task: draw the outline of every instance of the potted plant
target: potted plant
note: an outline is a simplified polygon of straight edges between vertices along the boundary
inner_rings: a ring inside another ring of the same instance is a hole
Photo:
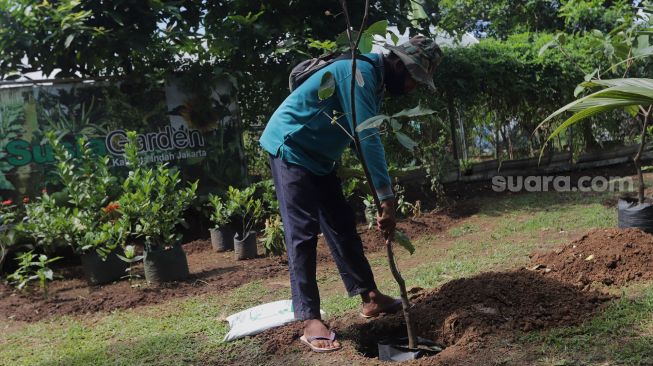
[[[145,277],[148,282],[163,282],[180,280],[186,278],[189,274],[187,258],[180,244],[181,234],[176,233],[175,229],[177,225],[184,222],[182,215],[196,197],[197,182],[192,183],[189,187],[181,188],[181,181],[178,171],[174,171],[165,164],[161,164],[154,168],[147,168],[139,160],[137,136],[135,132],[127,132],[127,143],[125,147],[125,160],[130,173],[122,185],[123,192],[118,201],[120,205],[120,226],[128,228],[130,233],[144,241],[144,267]]]
[[[117,186],[117,179],[108,171],[109,156],[100,157],[93,153],[90,143],[84,138],[77,139],[79,153],[74,157],[52,133],[48,133],[47,137],[53,150],[57,169],[57,175],[66,192],[67,206],[59,205],[56,199],[51,199],[45,189],[41,202],[51,201],[58,211],[52,211],[51,215],[58,216],[66,222],[63,226],[66,241],[80,257],[87,282],[92,285],[98,285],[119,280],[123,275],[128,265],[117,257],[119,245],[124,235],[120,226],[116,225],[119,203],[110,202],[112,190]]]
[[[253,229],[263,215],[263,209],[262,200],[253,198],[255,191],[254,187],[250,187],[240,190],[230,186],[227,193],[228,209],[232,214],[236,232],[234,239],[234,247],[236,259],[243,260],[253,258],[257,256],[256,233]]]
[[[208,198],[211,211],[210,218],[215,227],[210,229],[209,228],[212,246],[215,251],[220,252],[234,249],[234,231],[230,224],[231,216],[232,214],[227,206],[218,195],[210,194]]]
[[[92,285],[96,285],[113,282],[122,278],[129,265],[118,258],[122,252],[120,245],[125,235],[124,231],[116,221],[110,221],[103,218],[99,221],[84,210],[74,209],[71,216],[73,224],[72,239],[75,251],[80,254],[82,265],[87,281]],[[112,210],[116,210],[117,203],[110,203],[103,211],[108,215]]]
[[[649,40],[650,17],[653,13],[651,7],[642,7],[644,16],[634,18],[609,33],[620,32],[619,41],[607,46],[612,50],[619,49],[614,55],[621,60],[613,64],[604,73],[599,73],[599,68],[585,75],[585,81],[578,85],[574,93],[575,97],[589,89],[594,91],[568,104],[551,114],[539,125],[538,129],[546,125],[554,118],[566,112],[574,113],[555,129],[548,138],[540,154],[541,157],[546,144],[568,128],[597,114],[621,110],[640,120],[639,146],[633,160],[637,172],[638,182],[637,198],[629,197],[620,197],[617,208],[619,227],[636,227],[653,234],[653,201],[645,196],[645,184],[643,175],[642,158],[650,140],[651,130],[650,121],[653,108],[653,79],[645,78],[629,78],[601,79],[608,72],[618,72],[623,76],[628,75],[629,71],[638,59],[650,58],[653,54]],[[544,47],[542,51],[551,44],[556,46],[561,45],[561,40],[558,37]]]

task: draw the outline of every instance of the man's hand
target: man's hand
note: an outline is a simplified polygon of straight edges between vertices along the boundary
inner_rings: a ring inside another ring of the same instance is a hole
[[[381,202],[382,211],[377,217],[377,225],[378,229],[389,235],[392,234],[395,228],[396,224],[395,207],[395,203],[394,199],[390,199]]]

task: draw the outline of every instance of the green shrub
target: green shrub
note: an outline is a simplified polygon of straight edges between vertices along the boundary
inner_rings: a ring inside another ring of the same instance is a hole
[[[254,198],[255,190],[253,186],[240,190],[234,187],[230,186],[227,192],[227,205],[228,209],[232,214],[232,223],[234,223],[236,231],[244,236],[249,232],[254,229],[256,224],[260,221],[264,213],[262,201]]]
[[[129,173],[122,186],[123,192],[118,201],[120,206],[118,210],[122,215],[119,220],[122,227],[127,228],[136,236],[144,239],[146,250],[162,249],[168,246],[180,244],[181,235],[175,232],[176,225],[184,223],[183,214],[196,197],[197,181],[182,189],[179,175],[179,171],[174,171],[165,164],[152,168],[146,168],[139,158],[137,137],[135,132],[127,132],[128,142],[125,146],[125,157]]]
[[[61,226],[66,240],[73,248],[75,252],[82,254],[94,250],[103,258],[113,251],[121,242],[125,234],[121,226],[115,224],[118,204],[111,202],[111,193],[117,188],[117,179],[109,172],[109,156],[100,157],[93,153],[90,143],[83,137],[77,140],[79,152],[75,157],[50,131],[47,136],[52,147],[56,163],[57,175],[64,188],[67,202],[61,202],[48,196],[48,201],[53,201],[52,209],[44,214],[43,220],[67,220],[71,222]],[[35,220],[29,214],[29,221]]]
[[[216,229],[228,225],[231,221],[232,212],[230,211],[230,207],[228,207],[218,195],[213,194],[209,194],[208,199],[208,205],[210,209],[210,221],[214,224]]]

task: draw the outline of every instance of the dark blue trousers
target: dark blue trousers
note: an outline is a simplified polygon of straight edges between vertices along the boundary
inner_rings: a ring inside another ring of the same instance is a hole
[[[316,175],[301,166],[285,162],[281,158],[270,156],[270,162],[275,188],[284,227],[294,312],[297,320],[320,319],[320,301],[316,277],[317,236],[320,231],[324,234],[348,294],[352,296],[377,289],[370,266],[364,254],[362,242],[356,230],[354,212],[344,198],[340,181],[334,172],[325,176]]]

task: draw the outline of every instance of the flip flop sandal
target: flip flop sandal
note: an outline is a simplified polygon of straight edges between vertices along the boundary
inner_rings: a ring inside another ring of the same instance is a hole
[[[365,315],[364,313],[360,312],[360,316],[366,319],[375,318],[382,314],[386,314],[395,313],[402,307],[402,303],[401,299],[396,299],[393,303],[382,309],[377,313],[373,315]]]
[[[313,341],[318,340],[323,340],[334,341],[337,335],[333,332],[331,332],[329,337],[313,336],[307,337],[303,335],[300,338],[301,342],[305,344],[310,347],[313,352],[320,353],[324,353],[336,351],[342,348],[340,347],[324,348],[318,347],[312,344]]]

